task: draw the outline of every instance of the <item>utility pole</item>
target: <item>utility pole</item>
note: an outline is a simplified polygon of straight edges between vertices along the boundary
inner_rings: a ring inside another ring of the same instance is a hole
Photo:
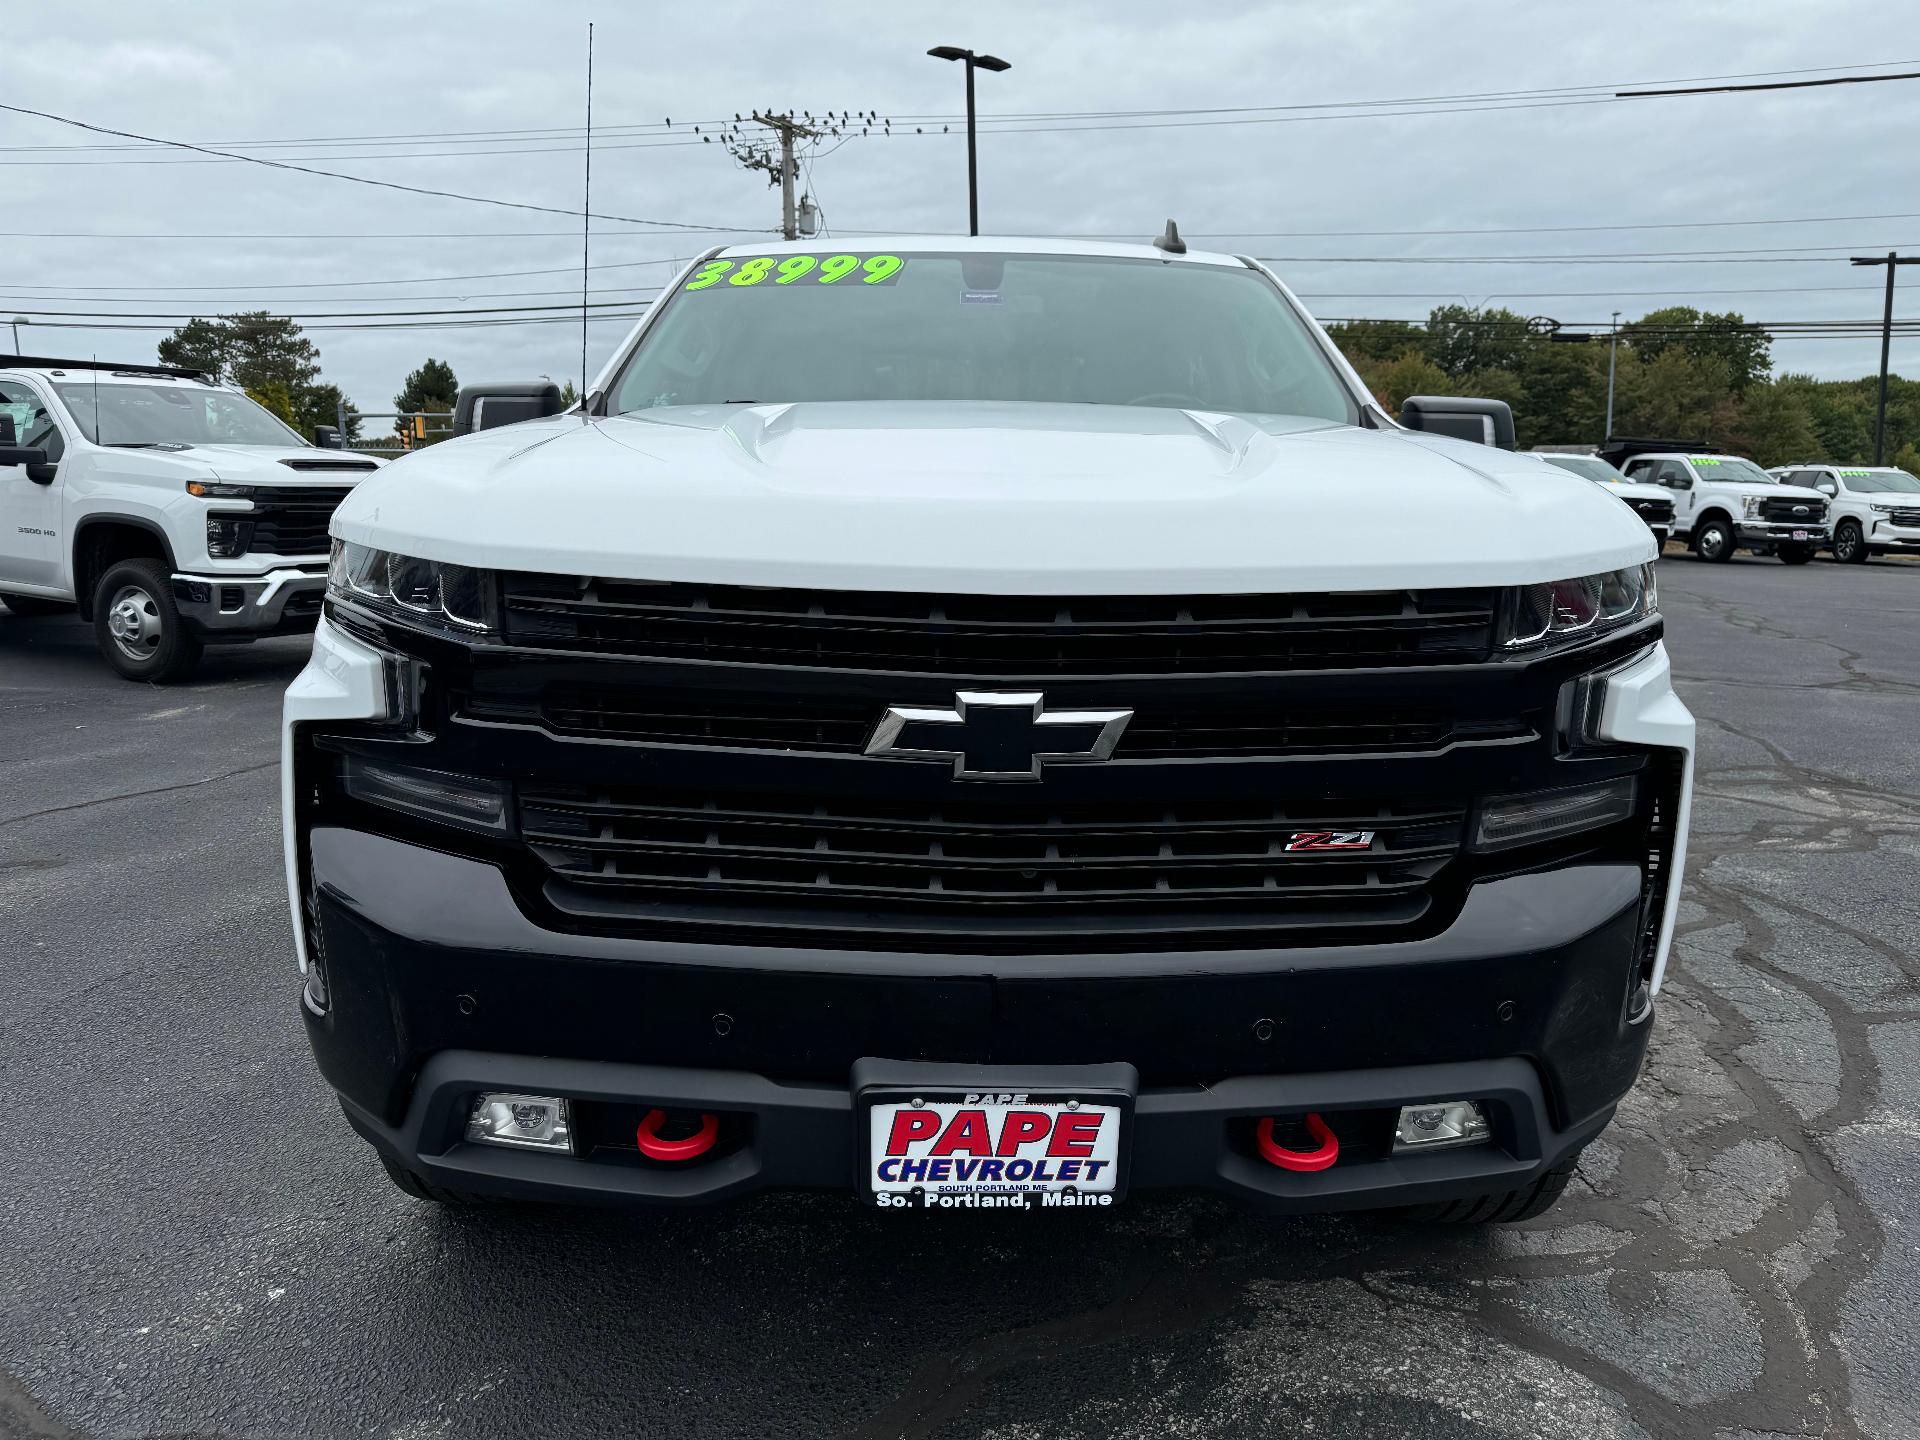
[[[1877,466],[1883,463],[1891,336],[1896,271],[1898,266],[1920,264],[1920,256],[1904,258],[1891,250],[1885,257],[1852,257],[1850,263],[1856,267],[1885,266],[1887,270],[1873,464]]]
[[[1610,443],[1613,423],[1619,311],[1614,311],[1612,315],[1612,331],[1610,339],[1609,366],[1605,428],[1602,444]]]
[[[795,154],[795,142],[841,134],[840,123],[830,116],[816,124],[810,115],[799,120],[790,112],[783,114],[755,111],[747,120],[772,131],[778,138],[778,154],[765,140],[747,139],[736,127],[722,131],[723,142],[739,164],[748,169],[759,170],[768,175],[769,184],[779,184],[782,194],[782,235],[787,241],[799,238],[795,188],[797,165]]]

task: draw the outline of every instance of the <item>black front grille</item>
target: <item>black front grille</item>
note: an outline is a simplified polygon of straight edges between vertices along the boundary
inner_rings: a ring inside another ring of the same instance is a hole
[[[735,795],[731,792],[527,785],[518,792],[519,822],[526,842],[566,893],[697,905],[702,899],[911,918],[919,911],[951,917],[957,908],[1038,925],[1128,914],[1165,923],[1194,910],[1306,917],[1329,912],[1400,919],[1423,908],[1420,891],[1460,848],[1466,812],[1448,805],[1230,802],[1103,803],[1066,806],[1044,798],[923,802]],[[1368,831],[1367,849],[1287,849],[1313,835],[1336,836],[1353,845]]]
[[[1306,668],[1371,667],[1470,662],[1485,659],[1492,649],[1496,590],[1399,591],[1352,594],[1085,597],[924,595],[599,580],[511,574],[505,580],[505,635],[511,645],[757,666],[890,671],[969,676],[1265,672]]]
[[[345,485],[287,486],[256,490],[253,513],[244,517],[247,540],[243,553],[293,556],[323,554],[329,549],[328,527],[332,514],[352,487]]]
[[[1893,524],[1904,527],[1911,527],[1920,526],[1920,508],[1913,509],[1900,509],[1890,512],[1887,517]]]
[[[729,698],[707,697],[670,686],[630,690],[560,686],[537,697],[477,691],[464,702],[463,713],[476,719],[513,723],[537,719],[544,728],[559,735],[728,750],[749,749],[836,754],[862,754],[885,706],[853,695],[814,696],[778,692]],[[1521,720],[1474,719],[1452,712],[1349,704],[1315,709],[1207,700],[1142,704],[1122,734],[1114,758],[1127,759],[1437,750],[1457,741],[1528,737],[1534,732]],[[951,704],[950,692],[923,697],[927,704]]]
[[[1828,506],[1824,499],[1769,496],[1761,499],[1760,517],[1768,522],[1814,524],[1824,520]]]
[[[1670,523],[1674,516],[1674,503],[1669,499],[1633,499],[1628,502],[1646,523],[1664,525]]]

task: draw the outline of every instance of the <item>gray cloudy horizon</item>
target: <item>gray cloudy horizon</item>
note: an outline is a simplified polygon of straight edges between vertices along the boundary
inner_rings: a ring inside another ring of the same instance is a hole
[[[1570,6],[1408,3],[1022,6],[983,0],[943,19],[924,9],[555,3],[539,7],[340,3],[321,10],[228,3],[60,5],[14,0],[0,57],[0,101],[147,135],[207,144],[301,141],[256,152],[385,180],[572,209],[579,206],[585,27],[595,22],[595,211],[744,228],[732,236],[595,222],[595,301],[643,296],[699,248],[775,228],[779,194],[688,127],[756,108],[958,117],[961,70],[923,54],[934,43],[1000,53],[1014,69],[979,78],[982,115],[1308,105],[1850,66],[1920,69],[1920,8],[1879,0]],[[1920,218],[1826,223],[1810,217],[1902,214],[1915,190],[1920,81],[1768,93],[1420,114],[1347,112],[1353,118],[992,133],[981,138],[982,232],[1151,236],[1170,214],[1202,246],[1282,258],[1274,266],[1321,317],[1421,318],[1437,303],[1497,304],[1587,327],[1674,303],[1775,321],[1879,319],[1883,272],[1849,268],[1846,255],[1920,249]],[[0,112],[0,323],[24,313],[24,351],[147,361],[176,316],[265,308],[296,314],[570,304],[580,293],[578,224],[567,217],[419,196],[120,142],[39,119]],[[329,329],[361,320],[303,320],[331,379],[363,410],[387,410],[408,371],[433,355],[468,381],[579,373],[578,318],[456,329]],[[833,234],[965,230],[965,149],[957,120],[951,133],[851,140],[814,160],[805,178]],[[1878,336],[1775,341],[1775,368],[1843,379],[1877,370]],[[51,327],[56,310],[118,313],[152,330]],[[589,358],[596,368],[632,322],[594,323]],[[1893,368],[1920,374],[1920,336],[1895,336]],[[446,132],[555,131],[550,135],[454,144]],[[1640,264],[1555,257],[1713,251]],[[674,118],[673,134],[619,133]],[[1920,293],[1895,308],[1920,317]],[[1305,231],[1424,232],[1306,236]]]

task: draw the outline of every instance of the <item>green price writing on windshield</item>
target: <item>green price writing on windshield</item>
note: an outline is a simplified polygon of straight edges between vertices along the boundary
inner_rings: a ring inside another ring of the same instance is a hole
[[[801,254],[785,256],[760,256],[739,260],[716,259],[703,264],[682,287],[688,292],[716,287],[724,281],[728,288],[750,288],[766,284],[788,286],[797,283],[832,285],[844,282],[851,285],[884,285],[893,283],[906,262],[898,255],[876,255],[865,257],[849,254],[822,256]]]

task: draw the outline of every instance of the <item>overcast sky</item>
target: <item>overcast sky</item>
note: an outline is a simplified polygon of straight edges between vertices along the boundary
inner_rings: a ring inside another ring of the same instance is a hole
[[[779,223],[778,193],[687,129],[757,107],[956,119],[962,106],[961,68],[923,55],[935,43],[1004,55],[1012,71],[979,76],[981,116],[1337,105],[1346,109],[1180,116],[1003,122],[980,142],[984,232],[1151,236],[1169,214],[1205,246],[1267,256],[1321,317],[1422,316],[1437,302],[1494,303],[1583,325],[1683,302],[1767,321],[1878,318],[1882,276],[1829,257],[1920,247],[1920,80],[1759,94],[1471,109],[1389,101],[1838,67],[1920,70],[1920,6],[1905,0],[1616,0],[1606,6],[1490,0],[1175,5],[974,1],[942,20],[924,5],[499,4],[48,3],[6,0],[0,101],[155,137],[216,144],[386,180],[575,210],[580,204],[585,25],[595,21],[595,211],[765,232]],[[563,304],[579,295],[578,223],[565,216],[421,196],[144,146],[0,112],[0,316],[158,312],[153,331],[21,327],[24,351],[148,360],[173,315],[262,307],[310,317],[325,370],[364,410],[388,410],[406,372],[429,355],[450,361],[463,381],[579,374],[578,320],[450,329],[361,329],[365,312]],[[806,179],[833,233],[965,229],[963,127],[920,118],[819,155]],[[593,298],[614,303],[648,294],[681,258],[730,235],[596,221]],[[1876,337],[1778,342],[1775,365],[1831,378],[1875,370]],[[1435,257],[1620,256],[1660,251],[1719,252],[1662,261],[1430,262]],[[631,322],[593,324],[590,361],[596,369]],[[1895,340],[1894,368],[1920,373],[1919,337]],[[1907,290],[1895,313],[1920,317],[1920,267]]]

